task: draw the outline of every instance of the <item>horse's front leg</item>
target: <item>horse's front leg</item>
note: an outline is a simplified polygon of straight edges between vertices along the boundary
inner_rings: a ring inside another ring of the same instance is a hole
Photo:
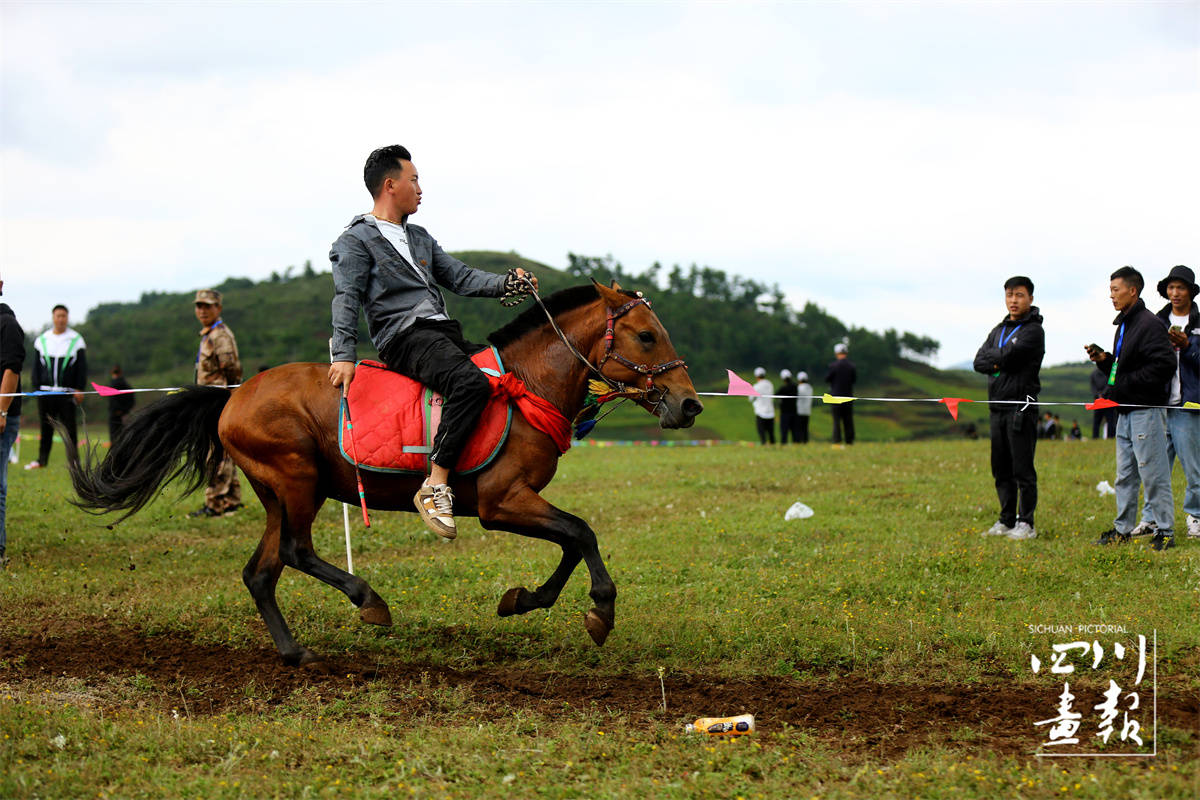
[[[556,543],[563,549],[562,559],[550,578],[532,593],[523,587],[512,588],[502,597],[498,610],[500,616],[525,613],[537,608],[549,608],[555,603],[575,567],[582,558],[588,566],[591,580],[590,595],[596,605],[584,616],[585,628],[596,644],[602,645],[615,625],[615,607],[616,589],[599,553],[595,534],[583,520],[551,505],[529,487],[507,493],[502,499],[489,502],[481,493],[479,514],[481,523],[485,528],[503,530]]]

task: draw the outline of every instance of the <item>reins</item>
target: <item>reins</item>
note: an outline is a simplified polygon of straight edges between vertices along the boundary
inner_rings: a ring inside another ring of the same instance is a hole
[[[628,302],[616,309],[606,305],[605,353],[598,366],[594,364],[573,345],[559,326],[530,280],[523,275],[519,280],[525,284],[527,291],[543,311],[555,333],[572,354],[600,381],[590,380],[584,406],[574,420],[576,438],[581,439],[595,426],[597,413],[603,404],[615,400],[642,400],[652,404],[651,412],[657,414],[669,391],[669,387],[655,387],[654,377],[686,364],[683,358],[657,364],[637,364],[615,350],[615,321],[642,303],[652,310],[651,302],[640,292]],[[602,367],[611,359],[646,378],[646,388],[628,385],[603,374]],[[657,391],[657,400],[650,397]],[[615,410],[615,406],[600,417]]]

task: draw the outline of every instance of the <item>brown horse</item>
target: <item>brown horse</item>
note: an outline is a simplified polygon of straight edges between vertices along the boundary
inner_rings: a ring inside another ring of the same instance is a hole
[[[227,451],[244,473],[266,510],[266,531],[242,575],[284,661],[292,666],[320,660],[318,656],[295,640],[276,603],[275,588],[283,567],[290,566],[341,590],[359,608],[365,623],[391,625],[388,604],[363,580],[321,559],[314,550],[310,527],[326,498],[357,503],[355,468],[338,452],[339,392],[327,381],[327,364],[296,363],[261,372],[239,388],[195,387],[165,397],[134,416],[101,463],[86,451],[82,463],[70,445],[70,471],[80,506],[95,513],[125,510],[128,517],[150,502],[163,484],[183,475],[191,492],[206,481]],[[569,421],[584,407],[590,377],[624,388],[666,428],[690,427],[703,408],[663,326],[641,295],[594,283],[557,292],[540,308],[532,307],[488,338],[500,351],[505,365],[534,393],[551,402]],[[455,515],[477,516],[484,527],[547,540],[562,547],[562,559],[550,577],[534,591],[513,587],[502,596],[498,610],[500,617],[552,606],[581,558],[589,570],[594,607],[585,615],[584,626],[596,644],[602,644],[614,626],[616,590],[599,553],[596,536],[585,521],[551,505],[537,493],[554,477],[559,452],[549,436],[530,425],[517,413],[501,453],[483,471],[454,478]],[[367,504],[376,509],[414,511],[411,501],[422,477],[366,472],[363,479]]]

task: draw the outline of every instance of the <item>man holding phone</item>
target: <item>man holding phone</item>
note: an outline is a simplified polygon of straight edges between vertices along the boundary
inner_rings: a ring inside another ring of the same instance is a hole
[[[1142,274],[1126,265],[1110,275],[1110,295],[1114,308],[1119,312],[1114,322],[1117,327],[1112,354],[1093,344],[1085,346],[1089,357],[1107,377],[1104,397],[1119,404],[1116,437],[1116,493],[1117,513],[1113,528],[1101,535],[1096,544],[1105,545],[1129,541],[1137,517],[1139,484],[1144,486],[1146,499],[1157,525],[1151,542],[1156,551],[1174,547],[1173,529],[1174,517],[1166,427],[1166,406],[1170,380],[1176,369],[1175,353],[1165,328],[1140,297],[1145,284]]]

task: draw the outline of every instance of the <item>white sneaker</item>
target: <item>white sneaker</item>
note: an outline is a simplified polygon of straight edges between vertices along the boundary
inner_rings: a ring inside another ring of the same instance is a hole
[[[1157,530],[1154,522],[1143,520],[1130,531],[1129,536],[1134,537],[1146,536],[1153,535]]]
[[[1014,529],[1010,528],[998,520],[995,524],[981,534],[983,536],[1007,536],[1011,534]]]
[[[1007,535],[1011,539],[1018,540],[1031,539],[1036,538],[1037,534],[1035,529],[1025,521],[1019,521]]]
[[[24,470],[32,470],[41,468],[42,466],[39,462],[35,460],[30,462],[25,465]]]
[[[1189,538],[1200,538],[1200,519],[1190,514],[1187,516],[1186,533]]]

